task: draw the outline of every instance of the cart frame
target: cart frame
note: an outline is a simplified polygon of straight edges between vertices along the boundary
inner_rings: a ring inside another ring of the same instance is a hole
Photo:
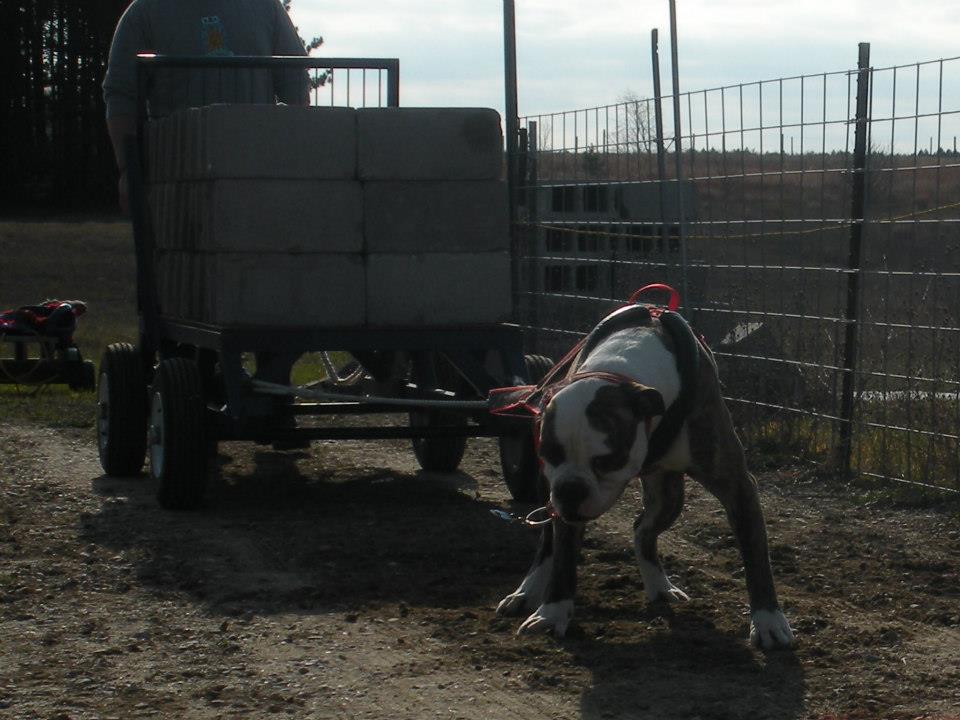
[[[154,263],[155,242],[146,199],[145,125],[148,120],[146,100],[151,74],[162,68],[302,68],[306,70],[357,69],[387,72],[387,106],[399,106],[399,63],[397,59],[369,58],[258,57],[171,57],[140,54],[137,63],[137,135],[127,139],[129,194],[136,254],[140,373],[148,388],[155,379],[159,363],[179,357],[195,363],[199,368],[203,410],[200,428],[206,445],[226,440],[250,440],[265,442],[329,439],[372,439],[401,438],[443,440],[483,436],[514,437],[525,429],[486,411],[486,395],[495,387],[527,382],[521,327],[510,323],[437,327],[219,327],[160,314]],[[316,402],[274,403],[272,398],[256,391],[242,364],[242,353],[262,351],[297,353],[337,350],[399,350],[411,353],[413,382],[406,385],[399,403],[395,397],[388,404],[371,397],[361,401],[332,399]],[[434,420],[408,426],[295,427],[288,418],[303,415],[352,415],[384,412],[429,415]],[[438,361],[455,369],[457,388],[443,386],[437,375]],[[440,411],[436,400],[458,400]],[[463,402],[465,395],[476,402]]]

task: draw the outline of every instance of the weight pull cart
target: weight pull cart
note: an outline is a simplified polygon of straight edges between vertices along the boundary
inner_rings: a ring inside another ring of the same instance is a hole
[[[73,390],[93,390],[95,386],[95,369],[93,363],[84,359],[73,337],[77,319],[87,308],[81,301],[64,301],[48,300],[38,305],[21,307],[15,310],[0,313],[0,384],[39,386],[54,384],[66,385]]]
[[[147,156],[145,151],[146,83],[158,68],[250,69],[358,69],[387,73],[387,106],[398,107],[398,64],[396,60],[256,57],[186,58],[143,56],[138,58],[138,136],[128,139],[127,167],[136,256],[139,343],[114,343],[106,349],[99,371],[97,425],[100,460],[106,474],[117,476],[137,475],[149,455],[151,476],[159,483],[158,501],[168,509],[192,509],[201,503],[218,442],[235,440],[293,444],[322,439],[410,439],[418,462],[424,470],[450,472],[459,466],[468,437],[499,437],[506,482],[515,499],[535,500],[537,471],[528,424],[494,416],[487,412],[487,395],[492,388],[538,381],[552,365],[546,358],[524,357],[520,327],[508,323],[433,327],[363,327],[211,325],[164,314],[158,299],[154,232],[145,184]],[[243,354],[262,352],[296,354],[345,349],[352,351],[402,351],[410,359],[407,368],[394,378],[390,394],[372,394],[356,386],[321,381],[299,388],[255,380],[243,369]],[[299,425],[297,418],[332,419],[377,413],[407,414],[406,425],[322,423]]]

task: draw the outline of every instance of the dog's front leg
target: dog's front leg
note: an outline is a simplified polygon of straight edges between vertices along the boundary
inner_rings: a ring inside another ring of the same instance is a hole
[[[543,602],[549,581],[552,568],[553,540],[552,522],[541,527],[539,544],[532,565],[520,585],[515,591],[503,598],[499,604],[496,611],[499,616],[518,616],[533,611]]]
[[[767,649],[791,646],[794,640],[793,633],[787,620],[779,606],[770,564],[766,529],[755,480],[748,472],[743,471],[726,480],[713,479],[704,484],[722,503],[739,545],[744,565],[751,612],[750,640],[753,645]]]
[[[550,570],[545,592],[540,605],[519,628],[518,634],[542,632],[551,633],[558,638],[563,638],[573,614],[578,554],[584,530],[583,524],[569,524],[556,517],[552,522],[552,541],[553,551],[549,559]]]
[[[643,511],[634,522],[634,545],[642,576],[646,596],[650,602],[673,602],[690,600],[688,596],[671,582],[662,568],[657,550],[658,536],[673,525],[682,511],[685,491],[683,473],[658,471],[642,477],[643,495]]]

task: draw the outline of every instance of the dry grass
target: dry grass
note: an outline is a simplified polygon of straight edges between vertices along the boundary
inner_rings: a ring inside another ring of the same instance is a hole
[[[35,303],[48,298],[84,300],[89,310],[80,320],[75,338],[84,357],[97,361],[107,344],[118,341],[136,341],[135,267],[131,226],[121,222],[1,222],[0,227],[0,245],[3,249],[4,265],[0,275],[0,310]],[[72,391],[62,386],[35,387],[3,385],[0,389],[0,416],[50,425],[92,428],[94,420],[94,394]]]

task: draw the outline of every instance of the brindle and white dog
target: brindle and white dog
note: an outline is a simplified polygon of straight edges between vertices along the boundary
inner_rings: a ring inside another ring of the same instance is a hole
[[[684,474],[697,480],[722,503],[738,542],[744,564],[751,611],[750,641],[765,649],[792,645],[793,633],[779,606],[770,567],[766,530],[755,480],[747,470],[743,449],[722,398],[715,361],[707,349],[696,342],[695,392],[679,433],[659,459],[648,465],[649,437],[682,391],[674,338],[656,318],[644,326],[619,329],[579,356],[570,371],[577,378],[554,393],[543,413],[539,450],[554,520],[544,527],[534,563],[518,588],[501,601],[496,611],[502,615],[528,615],[518,633],[550,632],[562,638],[573,615],[578,550],[585,524],[610,509],[634,477],[641,476],[644,508],[634,523],[634,544],[648,601],[687,601],[688,595],[672,584],[658,560],[657,538],[679,518],[684,498]]]

